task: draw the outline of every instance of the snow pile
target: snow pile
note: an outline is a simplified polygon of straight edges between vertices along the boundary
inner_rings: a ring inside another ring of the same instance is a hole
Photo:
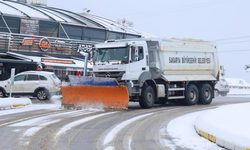
[[[210,110],[198,116],[195,122],[195,127],[196,127],[200,130],[214,136],[218,139],[222,140],[233,145],[248,148],[250,148],[250,129],[249,131],[250,123],[250,118],[249,113],[250,103],[246,103],[242,104],[238,104],[220,107],[216,109]]]
[[[250,88],[250,84],[243,79],[237,78],[225,78],[228,83],[230,87],[237,87],[240,88],[238,87],[246,88]]]
[[[0,109],[12,108],[15,107],[24,106],[31,105],[32,103],[30,99],[28,98],[0,98]]]
[[[229,93],[227,94],[232,95],[250,95],[250,89],[235,89],[231,88]]]

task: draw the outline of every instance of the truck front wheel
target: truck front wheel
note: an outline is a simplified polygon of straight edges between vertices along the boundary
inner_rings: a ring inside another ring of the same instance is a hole
[[[155,100],[155,94],[153,88],[151,86],[147,86],[143,92],[141,97],[139,103],[142,109],[143,108],[149,108],[153,107]]]
[[[185,101],[186,105],[193,105],[197,104],[199,96],[198,90],[196,86],[193,84],[192,84],[188,86],[188,89],[186,93],[186,97]]]
[[[212,102],[213,96],[213,91],[211,85],[206,83],[207,84],[204,84],[201,86],[200,93],[199,103],[204,104],[210,104]]]

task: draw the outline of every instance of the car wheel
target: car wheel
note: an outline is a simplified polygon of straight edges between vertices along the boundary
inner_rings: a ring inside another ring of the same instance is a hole
[[[228,94],[226,93],[221,93],[221,96],[226,96]]]
[[[2,89],[0,89],[0,98],[6,97],[5,96],[5,95]]]
[[[198,90],[196,86],[194,84],[190,84],[188,87],[188,89],[186,93],[186,97],[185,101],[186,105],[193,105],[197,104],[199,96]]]
[[[201,87],[200,92],[199,103],[204,104],[210,104],[212,102],[213,96],[212,89],[211,85],[207,84],[203,84]]]
[[[147,86],[143,92],[141,97],[139,103],[142,109],[143,108],[149,108],[153,107],[155,100],[155,94],[153,88],[151,86]]]
[[[47,98],[47,93],[45,89],[39,89],[37,92],[37,98],[40,100],[46,100]]]
[[[217,98],[219,96],[219,92],[216,88],[214,91],[214,94]]]

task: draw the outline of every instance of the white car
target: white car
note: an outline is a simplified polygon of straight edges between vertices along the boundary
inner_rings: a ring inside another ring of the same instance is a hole
[[[225,96],[229,93],[229,90],[230,92],[229,86],[226,80],[224,79],[220,79],[219,83],[218,81],[217,84],[215,86],[215,91],[214,89],[215,95],[216,96],[220,96],[218,95]]]
[[[58,93],[60,92],[60,88],[61,82],[53,72],[37,71],[26,71],[15,75],[14,80],[14,84],[12,87],[12,95],[18,95],[23,96],[25,95],[37,97],[39,100],[43,100],[50,99],[53,95]],[[9,79],[4,81],[0,81],[0,97],[5,97],[9,95],[10,93],[10,86],[11,80]]]

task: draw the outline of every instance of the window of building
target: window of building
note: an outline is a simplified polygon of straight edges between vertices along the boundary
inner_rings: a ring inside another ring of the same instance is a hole
[[[108,32],[108,40],[115,39],[113,40],[119,39],[123,39],[124,38],[124,34],[122,33],[112,32]]]
[[[83,28],[81,27],[69,25],[62,25],[67,33],[67,35],[68,35],[70,39],[76,39],[81,40],[82,38],[82,32]],[[67,37],[63,29],[62,28],[61,26],[60,33],[60,37],[63,38],[67,38]]]
[[[33,80],[37,81],[38,79],[38,75],[28,75],[27,80],[28,81],[35,81]]]
[[[20,31],[20,18],[14,17],[4,16],[4,20],[5,20],[12,33],[19,33]],[[9,32],[9,31],[4,22],[1,16],[0,19],[0,32]]]
[[[52,37],[58,37],[59,25],[59,23],[54,22],[44,21],[40,20],[39,23],[39,35],[43,36]]]
[[[137,35],[125,34],[124,37],[124,39],[139,38],[141,37]]]
[[[94,29],[88,28],[84,28],[83,33],[84,36],[83,40],[91,41],[104,42],[106,38],[106,31],[104,30]]]

